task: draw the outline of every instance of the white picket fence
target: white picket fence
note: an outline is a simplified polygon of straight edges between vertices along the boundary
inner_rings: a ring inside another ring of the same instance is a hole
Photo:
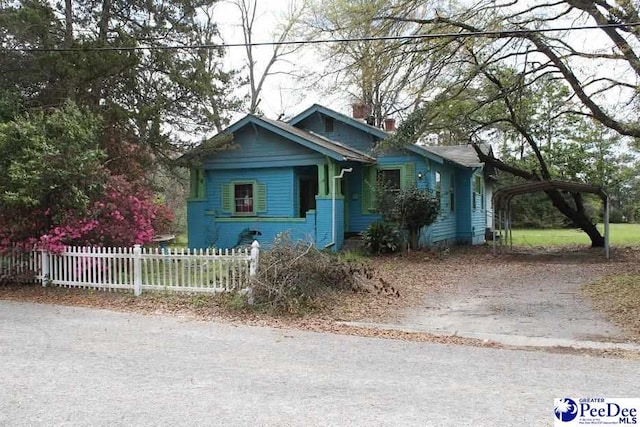
[[[38,251],[25,252],[23,251],[16,251],[3,254],[0,252],[0,284],[6,280],[14,280],[22,282],[31,282],[40,280],[38,276],[41,266],[42,253]]]
[[[27,253],[0,256],[0,278],[4,274],[29,273],[45,286],[50,285],[108,290],[131,290],[138,296],[145,290],[161,290],[181,292],[201,293],[222,292],[249,287],[250,281],[257,271],[259,255],[259,244],[255,240],[250,248],[234,250],[218,250],[214,249],[196,250],[169,248],[143,248],[139,245],[129,248],[67,247],[62,253],[53,253],[38,251]]]

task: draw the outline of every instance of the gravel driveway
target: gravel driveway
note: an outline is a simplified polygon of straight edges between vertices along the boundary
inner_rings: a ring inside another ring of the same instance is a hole
[[[620,271],[621,265],[614,262],[607,262],[596,256],[582,257],[578,254],[565,253],[540,256],[530,255],[507,255],[502,258],[485,257],[483,262],[472,264],[457,263],[439,271],[439,278],[446,286],[437,287],[424,298],[420,306],[406,309],[391,326],[400,329],[487,339],[513,345],[556,346],[640,348],[626,343],[628,339],[622,330],[593,310],[589,300],[581,296],[580,287],[596,280],[606,274]]]

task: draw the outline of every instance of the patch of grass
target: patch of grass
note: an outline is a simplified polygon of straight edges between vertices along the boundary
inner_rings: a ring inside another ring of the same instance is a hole
[[[612,276],[607,276],[595,283],[582,287],[583,292],[592,300],[594,307],[615,323],[632,334],[636,342],[640,342],[640,275],[616,275]]]
[[[338,252],[337,256],[339,260],[348,263],[357,263],[366,262],[370,261],[370,257],[363,253],[359,251],[346,251],[344,252]]]
[[[515,229],[512,231],[513,237],[513,244],[517,246],[558,246],[581,245],[590,245],[590,239],[582,230],[566,228],[568,229]],[[610,241],[612,245],[623,246],[640,246],[640,224],[610,224]],[[604,224],[599,224],[598,228],[603,234],[604,228]]]

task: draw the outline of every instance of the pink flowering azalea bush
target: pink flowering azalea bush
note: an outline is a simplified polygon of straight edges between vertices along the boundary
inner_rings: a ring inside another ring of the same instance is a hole
[[[93,204],[87,211],[81,215],[72,211],[66,212],[61,223],[46,231],[37,238],[26,239],[23,243],[27,245],[37,244],[40,248],[53,252],[61,252],[65,246],[131,246],[135,244],[143,244],[151,242],[156,232],[163,232],[162,228],[168,227],[173,219],[172,213],[163,205],[156,204],[152,193],[139,183],[128,182],[123,176],[112,176],[106,186],[104,196]]]
[[[66,245],[89,246],[129,246],[151,242],[155,234],[166,232],[173,219],[172,211],[156,202],[139,168],[127,167],[141,163],[139,150],[130,144],[122,143],[120,157],[107,156],[110,151],[99,148],[98,135],[104,130],[99,120],[69,104],[60,110],[20,117],[0,125],[0,253],[10,250],[30,250],[37,247],[59,253]],[[133,174],[121,173],[131,168]]]
[[[155,203],[153,194],[141,185],[129,182],[122,176],[115,176],[110,178],[103,197],[97,201],[85,212],[69,211],[55,215],[62,220],[47,229],[40,229],[37,236],[29,234],[44,224],[52,222],[46,218],[54,216],[54,212],[49,209],[44,211],[34,211],[30,218],[26,218],[9,228],[4,220],[0,228],[0,251],[15,248],[26,250],[36,247],[53,252],[61,252],[65,246],[129,246],[151,242],[155,234],[167,231],[173,219],[173,214],[166,206]]]

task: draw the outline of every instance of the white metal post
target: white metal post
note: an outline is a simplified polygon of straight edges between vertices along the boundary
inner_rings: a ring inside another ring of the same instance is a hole
[[[134,247],[133,253],[134,257],[133,258],[134,280],[134,296],[140,296],[142,292],[142,288],[141,265],[141,245],[137,244]]]
[[[609,223],[610,209],[609,196],[607,196],[605,200],[604,224],[604,235],[605,255],[606,259],[610,259],[610,254],[609,239],[610,241],[609,232]]]
[[[509,206],[508,211],[507,228],[508,226],[509,240],[510,250],[513,251],[513,247],[512,228],[512,211],[511,206]]]
[[[41,250],[41,274],[42,286],[46,288],[48,281],[50,277],[50,265],[49,252],[45,250]]]
[[[253,281],[257,275],[258,266],[259,262],[259,250],[260,246],[258,241],[254,240],[251,246],[250,257],[250,272],[249,270],[250,281]],[[255,302],[253,292],[253,283],[249,283],[249,286],[243,289],[242,292],[246,294],[248,304],[252,306]]]
[[[250,277],[253,278],[257,275],[258,264],[259,258],[259,250],[260,246],[258,241],[254,240],[251,246],[251,250],[250,254],[251,258],[250,263]]]

